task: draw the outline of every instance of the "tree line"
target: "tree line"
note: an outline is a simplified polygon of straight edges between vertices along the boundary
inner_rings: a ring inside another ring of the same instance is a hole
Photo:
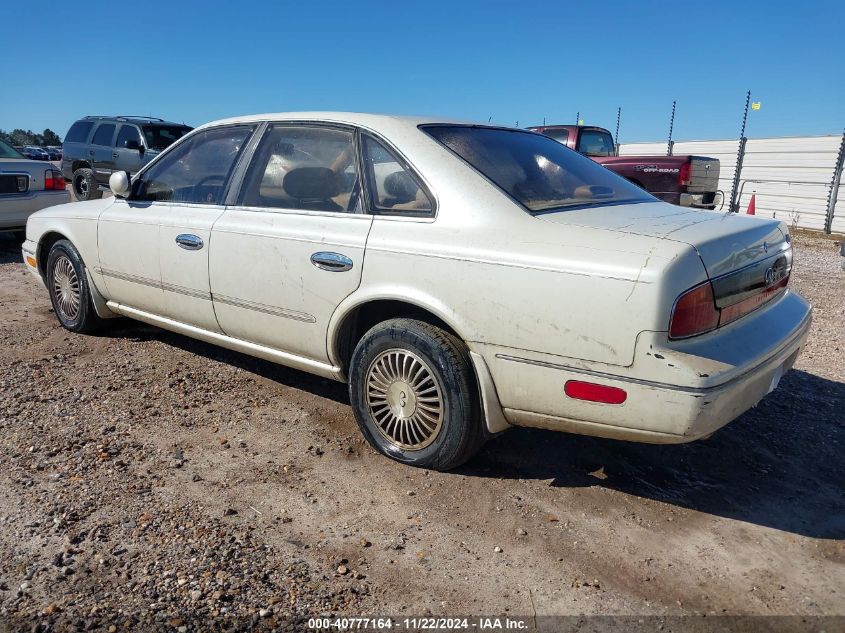
[[[48,128],[40,134],[31,130],[15,129],[8,133],[0,128],[0,139],[11,145],[20,146],[26,145],[45,146],[58,146],[62,144],[61,137]]]

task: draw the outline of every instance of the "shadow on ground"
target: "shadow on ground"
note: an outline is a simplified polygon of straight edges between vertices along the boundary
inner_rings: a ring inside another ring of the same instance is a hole
[[[709,439],[682,445],[653,445],[632,443],[533,429],[515,428],[489,442],[480,454],[458,472],[471,477],[551,480],[554,487],[601,486],[633,495],[814,538],[845,539],[845,463],[843,456],[845,433],[845,385],[794,369],[784,377],[778,390],[755,407]],[[158,340],[190,352],[237,367],[273,381],[347,405],[349,401],[345,385],[154,328],[121,320],[106,331],[105,336]],[[602,468],[604,479],[591,474]]]
[[[19,263],[23,261],[21,249],[22,240],[16,236],[9,232],[0,232],[0,264],[15,263]]]
[[[778,390],[708,440],[680,445],[647,445],[531,429],[514,429],[489,443],[481,455],[464,468],[464,474],[487,477],[552,480],[552,487],[599,486],[708,513],[815,538],[845,539],[845,461],[843,457],[845,434],[845,385],[794,369],[784,377]],[[605,480],[592,474],[601,468]]]

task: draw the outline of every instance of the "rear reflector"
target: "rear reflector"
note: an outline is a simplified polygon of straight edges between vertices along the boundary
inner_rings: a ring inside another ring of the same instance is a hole
[[[627,393],[623,390],[618,388],[582,381],[570,380],[565,383],[564,389],[565,394],[571,398],[593,402],[608,404],[621,404],[625,402],[627,398]]]

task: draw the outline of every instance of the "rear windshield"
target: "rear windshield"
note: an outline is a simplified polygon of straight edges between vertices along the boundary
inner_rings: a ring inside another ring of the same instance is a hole
[[[598,164],[548,137],[527,131],[477,126],[433,125],[421,128],[427,133],[467,162],[484,176],[532,212],[548,212],[577,206],[604,205],[612,203],[654,201],[653,197],[640,188]]]
[[[8,158],[17,159],[24,158],[21,154],[12,147],[6,143],[0,140],[0,158]]]
[[[142,128],[147,148],[160,151],[165,149],[192,129],[186,126],[172,126],[146,125]]]

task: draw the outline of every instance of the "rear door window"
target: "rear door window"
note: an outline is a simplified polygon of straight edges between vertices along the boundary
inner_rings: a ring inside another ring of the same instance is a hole
[[[279,124],[272,127],[263,138],[254,156],[241,191],[240,204],[246,206],[333,212],[360,212],[360,187],[353,133],[345,129],[307,125],[291,125]]]
[[[432,215],[434,207],[430,197],[416,176],[395,153],[373,138],[365,135],[364,140],[364,162],[368,175],[371,203],[377,213],[390,215],[425,216]]]
[[[136,185],[131,199],[143,201],[167,201],[212,204],[222,204],[225,190],[233,169],[255,126],[242,125],[206,129],[194,135],[165,155],[144,172]]]
[[[137,128],[133,125],[129,125],[123,124],[120,129],[115,143],[115,147],[122,148],[126,147],[127,141],[136,141],[140,146],[141,142],[140,135]]]
[[[612,156],[614,153],[614,147],[612,138],[609,133],[599,130],[582,130],[578,142],[577,150],[582,153],[589,156]]]
[[[101,124],[97,129],[92,140],[92,145],[111,146],[112,144],[115,128],[115,124]]]
[[[65,142],[78,142],[82,143],[86,141],[93,125],[93,122],[89,121],[78,121],[72,125],[65,138]]]

